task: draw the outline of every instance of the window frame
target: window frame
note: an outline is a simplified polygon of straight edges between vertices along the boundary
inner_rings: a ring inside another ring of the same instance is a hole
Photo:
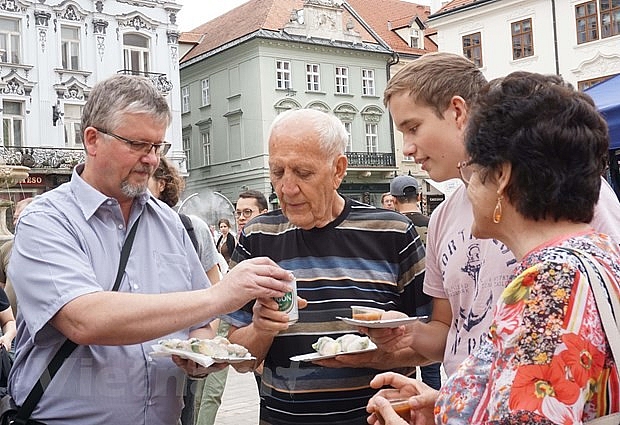
[[[124,69],[130,71],[136,75],[150,72],[150,67],[151,57],[150,53],[151,45],[151,39],[141,34],[130,33],[123,34],[122,48]],[[126,44],[125,36],[134,36],[146,40],[146,47],[130,44]],[[137,68],[134,68],[134,55],[137,55]]]
[[[79,70],[81,65],[81,32],[79,27],[66,25],[61,25],[61,65],[64,70]],[[66,38],[63,32],[66,30],[76,31],[77,38]],[[75,46],[77,48],[77,52],[75,56],[76,63],[74,65],[73,60],[74,56],[72,50]]]
[[[528,18],[512,22],[510,23],[511,41],[513,60],[519,60],[534,56],[533,26],[532,22],[532,18]],[[523,30],[525,24],[529,24],[529,30]],[[520,31],[515,33],[515,26],[519,25]],[[529,54],[526,54],[529,46]],[[529,36],[529,44],[527,42]],[[520,43],[516,43],[517,40]]]
[[[482,38],[481,33],[480,31],[468,34],[462,36],[462,45],[463,55],[475,64],[477,68],[482,68],[484,65],[482,51]]]
[[[201,80],[201,94],[202,106],[206,106],[210,105],[210,80],[207,76],[207,78]]]
[[[320,71],[320,64],[316,63],[306,63],[306,88],[308,92],[321,92]]]
[[[276,89],[286,90],[291,88],[291,65],[290,61],[280,60],[276,60]]]
[[[378,124],[373,122],[365,122],[365,135],[366,147],[367,153],[378,153]]]
[[[343,124],[347,133],[348,138],[347,139],[347,144],[344,151],[348,153],[353,152],[352,135],[352,122],[350,121],[343,121]]]
[[[189,171],[191,168],[191,133],[183,133],[182,136],[182,147],[186,160],[187,170]]]
[[[349,94],[349,71],[348,67],[344,66],[335,66],[335,90],[336,94]]]
[[[0,28],[2,21],[9,22],[16,24],[17,27],[16,31],[0,29],[0,38],[5,37],[6,49],[0,49],[0,63],[22,64],[22,30],[21,20],[4,16],[0,16]],[[3,60],[3,55],[6,60]]]
[[[598,4],[599,8],[600,24],[599,23],[600,31],[600,38],[603,39],[616,36],[620,34],[620,3],[614,8],[612,0],[607,0],[608,8],[603,10],[602,0],[599,0]],[[605,15],[609,17],[609,28],[611,30],[606,33],[606,26],[604,22]]]
[[[421,30],[418,29],[414,27],[411,27],[410,36],[410,47],[413,48],[421,49],[422,47],[421,48],[420,38]]]
[[[181,112],[182,114],[189,113],[190,111],[190,92],[189,85],[188,85],[181,87]]]
[[[362,90],[362,96],[375,96],[376,91],[375,78],[375,73],[374,69],[366,68],[361,68]]]
[[[208,166],[212,164],[212,153],[211,132],[211,128],[207,127],[200,130],[200,134],[202,150],[202,166]]]
[[[2,109],[3,132],[2,137],[4,146],[19,147],[24,146],[25,136],[25,102],[11,99],[3,99],[2,104]],[[20,113],[18,114],[14,114],[8,113],[7,103],[11,103],[19,105]],[[19,123],[19,140],[16,141],[15,135],[16,123]],[[7,122],[10,125],[7,127]]]
[[[64,128],[64,139],[66,147],[83,147],[81,124],[81,116],[83,108],[83,105],[72,103],[65,103],[63,106],[64,113],[62,121]],[[73,114],[73,109],[76,108],[75,114]]]
[[[575,16],[576,40],[578,45],[597,40],[600,38],[600,30],[598,20],[598,2],[595,0],[591,0],[580,4],[576,4],[574,10]],[[588,28],[588,24],[592,22],[592,17],[593,19],[595,35],[591,35],[591,29]],[[588,13],[588,6],[590,5],[594,7],[594,13]],[[580,8],[584,8],[584,14],[578,17],[578,11]],[[584,20],[584,29],[580,31],[580,22]],[[582,33],[585,37],[579,37]]]

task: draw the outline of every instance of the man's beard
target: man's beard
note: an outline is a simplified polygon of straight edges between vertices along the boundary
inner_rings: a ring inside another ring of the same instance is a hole
[[[135,198],[145,193],[148,187],[148,184],[138,185],[134,185],[130,184],[127,180],[123,180],[121,184],[121,192],[129,198]]]

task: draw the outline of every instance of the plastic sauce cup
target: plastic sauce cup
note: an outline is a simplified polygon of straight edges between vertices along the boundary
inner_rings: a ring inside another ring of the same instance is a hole
[[[373,321],[380,320],[384,311],[380,309],[369,307],[356,306],[352,306],[352,318],[356,320],[369,321]]]
[[[411,417],[411,413],[409,405],[407,399],[399,399],[395,400],[389,400],[392,407],[397,414],[403,419],[409,423]],[[375,411],[375,413],[382,421],[383,419],[381,416],[379,411]]]

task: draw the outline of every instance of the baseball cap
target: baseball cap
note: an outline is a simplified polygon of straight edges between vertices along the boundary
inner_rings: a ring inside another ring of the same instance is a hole
[[[405,196],[407,192],[413,192],[414,189],[416,193],[420,193],[420,186],[416,178],[408,175],[402,175],[398,176],[391,180],[390,185],[390,193],[394,196]],[[411,187],[413,189],[406,190]]]

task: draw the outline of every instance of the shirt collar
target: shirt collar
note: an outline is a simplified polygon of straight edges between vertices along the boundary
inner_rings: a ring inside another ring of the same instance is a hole
[[[106,204],[111,205],[118,205],[118,201],[114,198],[106,196],[97,190],[84,180],[81,175],[84,169],[84,163],[76,165],[72,173],[72,177],[70,183],[71,190],[76,198],[84,216],[87,220],[91,218],[102,205]],[[146,191],[134,199],[140,206],[141,211],[150,198],[150,192]]]

